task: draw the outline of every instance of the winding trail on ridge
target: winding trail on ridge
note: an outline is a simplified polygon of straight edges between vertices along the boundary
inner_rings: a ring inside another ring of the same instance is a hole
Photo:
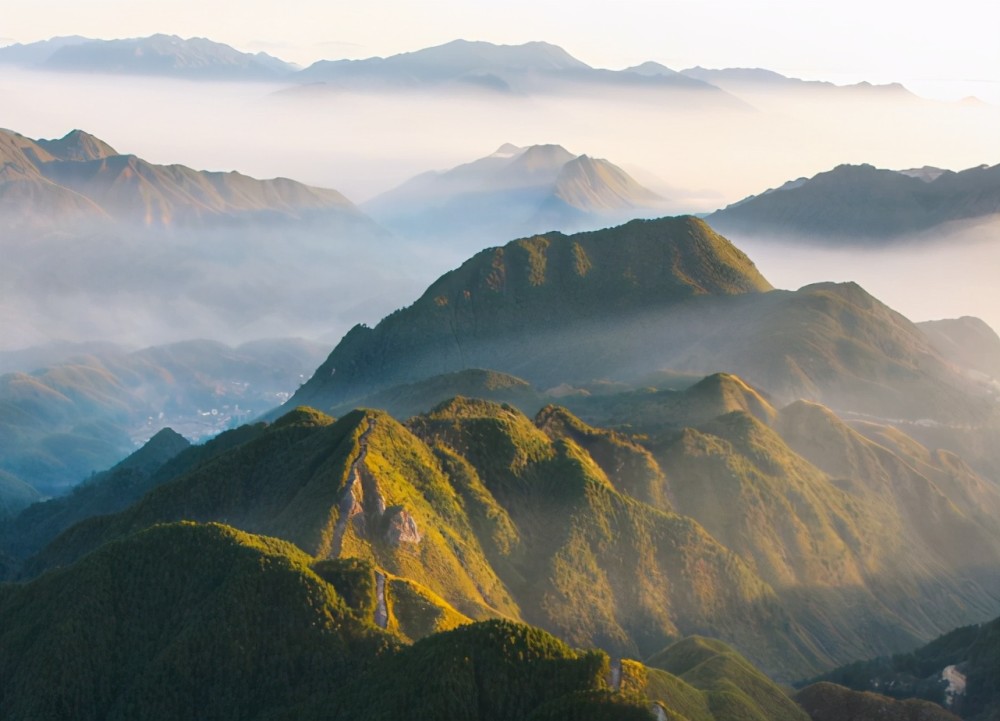
[[[376,425],[376,419],[369,419],[367,426],[358,439],[359,453],[351,464],[348,474],[348,480],[338,505],[338,517],[334,531],[329,558],[340,558],[344,536],[355,506],[354,490],[356,485],[360,483],[360,474],[359,467],[364,461],[367,455],[368,447],[368,438]]]

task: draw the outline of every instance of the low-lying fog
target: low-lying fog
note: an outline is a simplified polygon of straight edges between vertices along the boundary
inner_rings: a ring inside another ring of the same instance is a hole
[[[1000,215],[989,220],[967,226],[948,226],[917,238],[905,238],[882,248],[829,248],[809,241],[795,242],[778,242],[756,238],[731,237],[754,261],[760,271],[777,287],[794,289],[818,281],[853,281],[914,322],[971,315],[981,318],[1000,333],[1000,284],[997,279],[1000,266]]]
[[[282,92],[287,86],[235,83],[209,83],[0,69],[0,95],[5,98],[3,125],[31,137],[60,137],[73,127],[88,130],[120,150],[159,163],[182,163],[198,169],[237,170],[258,177],[283,176],[339,190],[358,203],[424,170],[445,168],[486,155],[505,141],[516,144],[559,143],[574,152],[605,158],[645,176],[640,178],[677,201],[678,211],[706,211],[803,175],[811,175],[842,163],[867,163],[896,169],[933,165],[955,169],[1000,162],[994,131],[1000,122],[1000,107],[982,104],[940,103],[893,91],[808,90],[782,91],[730,88],[745,104],[701,110],[696,95],[658,95],[646,90],[524,96],[484,92],[466,94],[405,91],[393,94],[303,90]]]
[[[161,164],[180,163],[199,169],[236,170],[261,178],[283,176],[338,190],[359,203],[424,170],[447,168],[488,154],[501,144],[558,143],[575,152],[609,159],[673,202],[672,212],[705,212],[787,181],[846,163],[867,163],[896,169],[932,165],[955,169],[1000,162],[996,138],[1000,108],[986,104],[931,102],[893,91],[773,91],[729,89],[746,104],[705,110],[692,95],[654,95],[647,91],[531,96],[489,94],[351,93],[320,90],[288,92],[280,85],[204,83],[0,69],[0,94],[4,99],[3,125],[30,137],[60,137],[73,128],[88,130],[119,150]],[[220,312],[205,316],[183,296],[171,301],[169,337],[157,337],[157,325],[126,291],[99,299],[47,294],[34,302],[38,316],[22,315],[9,292],[0,293],[0,306],[11,337],[93,341],[113,325],[129,336],[100,339],[147,343],[206,335],[234,343],[267,334],[321,336],[332,343],[356,321],[374,322],[382,313],[416,298],[414,293],[461,259],[430,252],[406,265],[404,287],[374,269],[381,263],[378,247],[357,254],[346,248],[325,282],[320,268],[311,268],[308,286],[343,284],[342,293],[333,289],[299,326],[285,314],[257,324],[235,305],[263,301],[253,287],[244,287],[232,297],[233,313],[226,313],[227,297],[212,298]],[[793,288],[810,281],[853,279],[915,320],[975,313],[1000,328],[1000,317],[990,270],[997,267],[988,241],[864,252],[786,248],[753,241],[744,246],[774,285]],[[380,293],[384,306],[365,304],[360,297],[380,281],[395,285]],[[286,269],[268,292],[294,281],[294,269]],[[58,328],[39,327],[47,315],[64,319]],[[228,278],[217,293],[224,297],[238,282]]]

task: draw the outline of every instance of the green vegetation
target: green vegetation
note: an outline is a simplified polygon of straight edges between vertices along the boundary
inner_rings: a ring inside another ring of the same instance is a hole
[[[957,721],[959,717],[932,702],[914,699],[901,700],[875,693],[854,691],[834,684],[821,682],[802,689],[793,697],[814,721]]]
[[[402,425],[384,412],[357,410],[336,420],[302,407],[267,426],[235,432],[242,439],[219,437],[217,449],[189,448],[155,472],[156,486],[129,509],[77,523],[22,567],[24,578],[73,562],[89,551],[158,523],[183,520],[227,522],[250,532],[278,536],[322,560],[317,568],[359,614],[395,633],[412,641],[475,619],[506,618],[537,624],[573,644],[639,658],[691,633],[710,633],[728,641],[777,678],[790,679],[855,658],[897,651],[938,631],[988,614],[996,580],[977,565],[995,551],[981,542],[975,565],[963,562],[957,546],[937,542],[950,533],[963,540],[989,537],[989,518],[1000,513],[1000,495],[970,470],[896,433],[884,446],[865,438],[816,405],[795,404],[779,412],[741,379],[720,373],[674,395],[660,407],[656,432],[630,435],[587,424],[564,408],[548,405],[533,420],[511,405],[456,396]],[[724,413],[693,428],[671,425],[697,416],[702,405]]]
[[[1000,714],[1000,618],[985,624],[958,628],[911,652],[857,662],[836,669],[813,680],[829,682],[860,691],[874,691],[899,699],[922,699],[948,706],[964,718],[991,719]],[[946,693],[949,683],[942,677],[947,667],[955,667],[966,679],[965,691],[949,697]],[[831,684],[815,684],[825,687]],[[803,692],[816,687],[812,685]]]
[[[648,666],[665,671],[699,692],[713,719],[741,719],[767,721],[805,721],[806,715],[781,689],[732,649],[718,640],[695,637],[689,637],[670,646],[648,660]],[[701,715],[703,708],[689,692],[682,697],[687,699],[685,706]]]
[[[52,573],[24,586],[9,588],[0,597],[0,714],[5,718],[135,719],[222,718],[257,719],[310,698],[330,686],[330,680],[358,672],[395,646],[394,639],[357,620],[335,591],[309,569],[312,559],[286,542],[253,536],[219,525],[180,524],[154,527],[125,540],[109,544],[72,567]]]
[[[546,381],[587,380],[604,374],[598,373],[578,378],[594,347],[586,355],[569,352],[560,338],[582,332],[601,319],[616,322],[639,313],[669,307],[695,297],[753,294],[772,289],[746,256],[697,218],[682,217],[632,222],[616,228],[567,236],[557,232],[511,242],[502,248],[487,249],[433,283],[414,305],[385,317],[374,330],[359,326],[350,332],[292,401],[326,409],[353,402],[384,388],[478,366],[514,373],[543,388]],[[617,339],[610,339],[596,359],[603,369],[629,353],[616,350]],[[552,378],[557,367],[565,377]]]

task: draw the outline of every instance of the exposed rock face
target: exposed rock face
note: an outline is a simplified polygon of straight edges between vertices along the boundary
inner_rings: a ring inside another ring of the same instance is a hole
[[[397,547],[404,543],[417,544],[422,540],[415,519],[401,506],[393,506],[386,511],[386,526],[385,537],[387,542]]]

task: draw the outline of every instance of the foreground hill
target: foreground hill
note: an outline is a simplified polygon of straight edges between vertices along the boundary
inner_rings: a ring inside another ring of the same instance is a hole
[[[878,244],[918,235],[949,222],[989,218],[1000,213],[1000,166],[980,166],[959,172],[947,171],[924,173],[878,169],[870,165],[843,165],[808,179],[802,178],[735,203],[708,216],[708,221],[722,232],[746,236],[760,236],[804,242],[862,244]]]
[[[506,144],[491,155],[446,171],[424,173],[365,203],[363,209],[384,225],[404,236],[432,240],[436,246],[445,243],[471,249],[512,237],[550,230],[571,231],[603,227],[634,218],[662,215],[664,200],[607,160],[574,155],[558,145],[537,145],[524,148]]]
[[[659,652],[648,666],[629,659],[611,661],[602,651],[576,651],[544,631],[508,621],[474,623],[459,618],[457,628],[423,634],[412,646],[397,624],[442,604],[417,586],[355,559],[340,562],[316,560],[290,544],[219,525],[182,524],[159,525],[103,547],[72,566],[23,585],[0,585],[0,667],[6,680],[0,691],[0,712],[11,718],[71,717],[81,720],[143,718],[333,719],[456,718],[490,721],[541,721],[564,718],[705,721],[747,718],[805,721],[806,715],[776,686],[727,645],[701,638],[685,639]],[[168,584],[150,584],[150,578],[170,578]],[[72,653],[72,662],[60,662],[63,653]]]
[[[110,505],[121,476],[113,473],[61,502],[31,507],[10,525],[3,550],[22,564],[22,577],[74,562],[91,550],[157,523],[183,520],[224,521],[248,531],[280,536],[319,558],[362,557],[393,575],[413,580],[470,619],[508,616],[539,625],[577,646],[600,646],[615,654],[645,657],[682,635],[711,633],[728,640],[770,672],[788,678],[853,658],[894,651],[995,612],[1000,551],[1000,492],[957,461],[937,457],[897,432],[893,448],[864,439],[818,405],[777,410],[736,377],[713,377],[681,393],[634,437],[587,424],[560,407],[547,406],[532,420],[507,405],[456,398],[402,425],[383,412],[353,411],[336,421],[301,408],[274,422],[229,432],[201,448],[190,448],[122,490],[145,488],[145,496],[128,508]]]
[[[374,328],[355,326],[290,402],[326,409],[356,400],[381,389],[471,367],[491,368],[521,377],[543,390],[563,384],[582,385],[597,380],[635,382],[663,369],[707,374],[721,370],[735,373],[785,401],[801,397],[880,417],[969,421],[990,412],[986,403],[971,396],[980,391],[945,362],[920,330],[854,284],[818,284],[795,291],[774,291],[744,254],[698,219],[683,217],[630,222],[617,228],[570,236],[554,233],[519,240],[481,252],[431,285],[413,305],[386,317]]]

